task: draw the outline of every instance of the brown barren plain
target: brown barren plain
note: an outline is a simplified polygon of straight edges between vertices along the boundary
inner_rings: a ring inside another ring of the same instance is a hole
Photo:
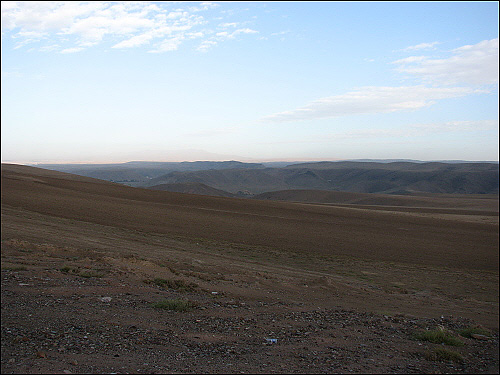
[[[498,267],[499,255],[498,196],[487,196],[488,203],[478,206],[476,197],[437,197],[435,208],[369,205],[293,203],[205,196],[140,189],[74,175],[25,166],[2,164],[2,373],[458,373],[498,373]],[[461,339],[462,346],[428,342],[414,337],[421,330],[439,331]],[[189,311],[173,311],[155,307],[154,303],[176,298],[193,304]],[[483,326],[483,332],[467,338],[459,335],[462,329]]]

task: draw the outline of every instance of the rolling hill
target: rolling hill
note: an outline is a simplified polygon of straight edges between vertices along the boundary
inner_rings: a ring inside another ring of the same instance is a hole
[[[162,184],[149,187],[148,189],[190,194],[207,195],[212,196],[231,197],[235,197],[236,195],[217,189],[211,187],[204,184],[198,183],[175,183],[171,184]]]
[[[299,204],[176,193],[130,187],[110,182],[25,166],[2,164],[2,204],[11,207],[64,218],[140,231],[168,234],[174,236],[201,238],[282,249],[289,251],[356,257],[389,261],[401,261],[419,264],[488,269],[498,269],[498,228],[461,221],[452,223],[431,218],[384,213],[371,210],[356,210],[339,207]]]
[[[112,164],[39,164],[35,167],[63,172],[120,183],[131,186],[140,186],[146,184],[152,179],[171,172],[178,171],[189,171],[212,170],[236,168],[241,169],[245,169],[264,168],[264,165],[257,163],[245,163],[237,161],[224,161],[220,162],[212,161],[180,162],[155,162],[133,161],[131,162]]]
[[[405,162],[383,163],[357,162],[321,162],[319,163],[295,164],[283,168],[231,169],[179,172],[172,172],[158,177],[149,181],[147,186],[177,183],[200,183],[232,193],[245,190],[253,194],[260,194],[264,192],[293,189],[322,190],[366,193],[403,194],[413,194],[422,192],[431,193],[464,194],[499,194],[499,165],[491,163],[415,163]]]
[[[117,373],[171,373],[182,372],[205,373],[227,372],[326,373],[458,372],[471,373],[498,373],[498,210],[491,211],[491,202],[498,204],[498,196],[458,196],[425,194],[406,196],[332,192],[276,192],[278,197],[307,199],[309,195],[343,203],[297,203],[189,194],[132,187],[88,177],[20,165],[2,164],[2,290],[2,373]],[[479,327],[489,336],[461,337],[463,362],[453,364],[428,357],[429,349],[443,346],[415,339],[415,333],[442,329],[455,333]],[[205,186],[196,184],[193,189],[199,192]]]
[[[469,194],[442,194],[424,193],[412,195],[399,195],[343,192],[320,190],[285,190],[281,191],[267,192],[251,197],[254,199],[311,203],[357,205],[358,206],[387,206],[409,208],[416,208],[421,210],[425,208],[432,208],[449,209],[451,213],[460,210],[465,210],[469,212],[473,210],[484,213],[488,212],[494,215],[498,215],[499,210],[498,203],[499,195],[491,194],[481,194],[477,195]]]
[[[249,196],[266,192],[285,190],[321,190],[365,193],[402,194],[435,193],[460,194],[499,194],[499,163],[475,162],[424,162],[402,161],[384,162],[362,161],[347,161],[304,163],[244,163],[236,161],[214,162],[206,161],[196,162],[131,162],[119,164],[77,164],[37,165],[40,167],[119,183],[136,187],[149,187],[168,184],[202,184],[212,188],[241,196]]]

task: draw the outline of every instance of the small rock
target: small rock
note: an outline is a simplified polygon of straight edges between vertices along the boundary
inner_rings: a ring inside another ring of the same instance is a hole
[[[43,351],[38,351],[36,354],[37,358],[45,358],[47,357],[46,353],[42,352]]]
[[[472,333],[471,336],[472,338],[480,340],[489,340],[489,337],[484,335]]]
[[[103,302],[110,302],[112,299],[112,297],[103,297],[99,299]]]

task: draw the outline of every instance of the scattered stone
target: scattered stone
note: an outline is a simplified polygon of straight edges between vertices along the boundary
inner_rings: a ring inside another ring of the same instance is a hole
[[[477,334],[473,333],[472,332],[471,337],[478,340],[489,340],[489,337],[485,335]]]
[[[261,370],[268,373],[481,373],[497,370],[498,332],[494,330],[490,336],[476,334],[470,335],[475,341],[460,349],[464,362],[429,361],[424,357],[425,350],[432,350],[435,346],[413,340],[412,332],[422,329],[434,329],[438,326],[444,331],[457,331],[465,327],[474,327],[474,322],[464,319],[445,319],[386,315],[349,310],[321,308],[300,302],[260,302],[250,299],[244,304],[225,291],[215,292],[205,289],[203,293],[185,292],[180,297],[205,305],[189,314],[157,312],[148,308],[151,289],[140,284],[139,288],[113,281],[112,286],[97,278],[88,280],[88,285],[82,286],[80,278],[63,278],[49,281],[38,290],[34,288],[18,288],[19,278],[15,279],[3,271],[2,290],[2,350],[3,364],[9,373],[33,370],[71,374],[80,372],[83,368],[90,373],[198,373],[231,372],[251,373]],[[180,292],[162,291],[164,297],[176,297]],[[103,306],[112,300],[116,303]]]

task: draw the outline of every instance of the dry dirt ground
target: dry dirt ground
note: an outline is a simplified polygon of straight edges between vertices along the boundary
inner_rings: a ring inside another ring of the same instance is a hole
[[[1,373],[499,373],[498,298],[498,214],[439,211],[424,213],[349,207],[333,207],[201,197],[136,189],[24,167],[2,165],[2,253]],[[421,330],[442,330],[464,342],[462,346],[432,343],[414,337]],[[155,307],[155,303],[170,299],[189,301],[193,307],[187,311],[176,311]],[[480,325],[490,332],[486,335],[459,336],[460,330]],[[444,357],[458,352],[454,360]]]

